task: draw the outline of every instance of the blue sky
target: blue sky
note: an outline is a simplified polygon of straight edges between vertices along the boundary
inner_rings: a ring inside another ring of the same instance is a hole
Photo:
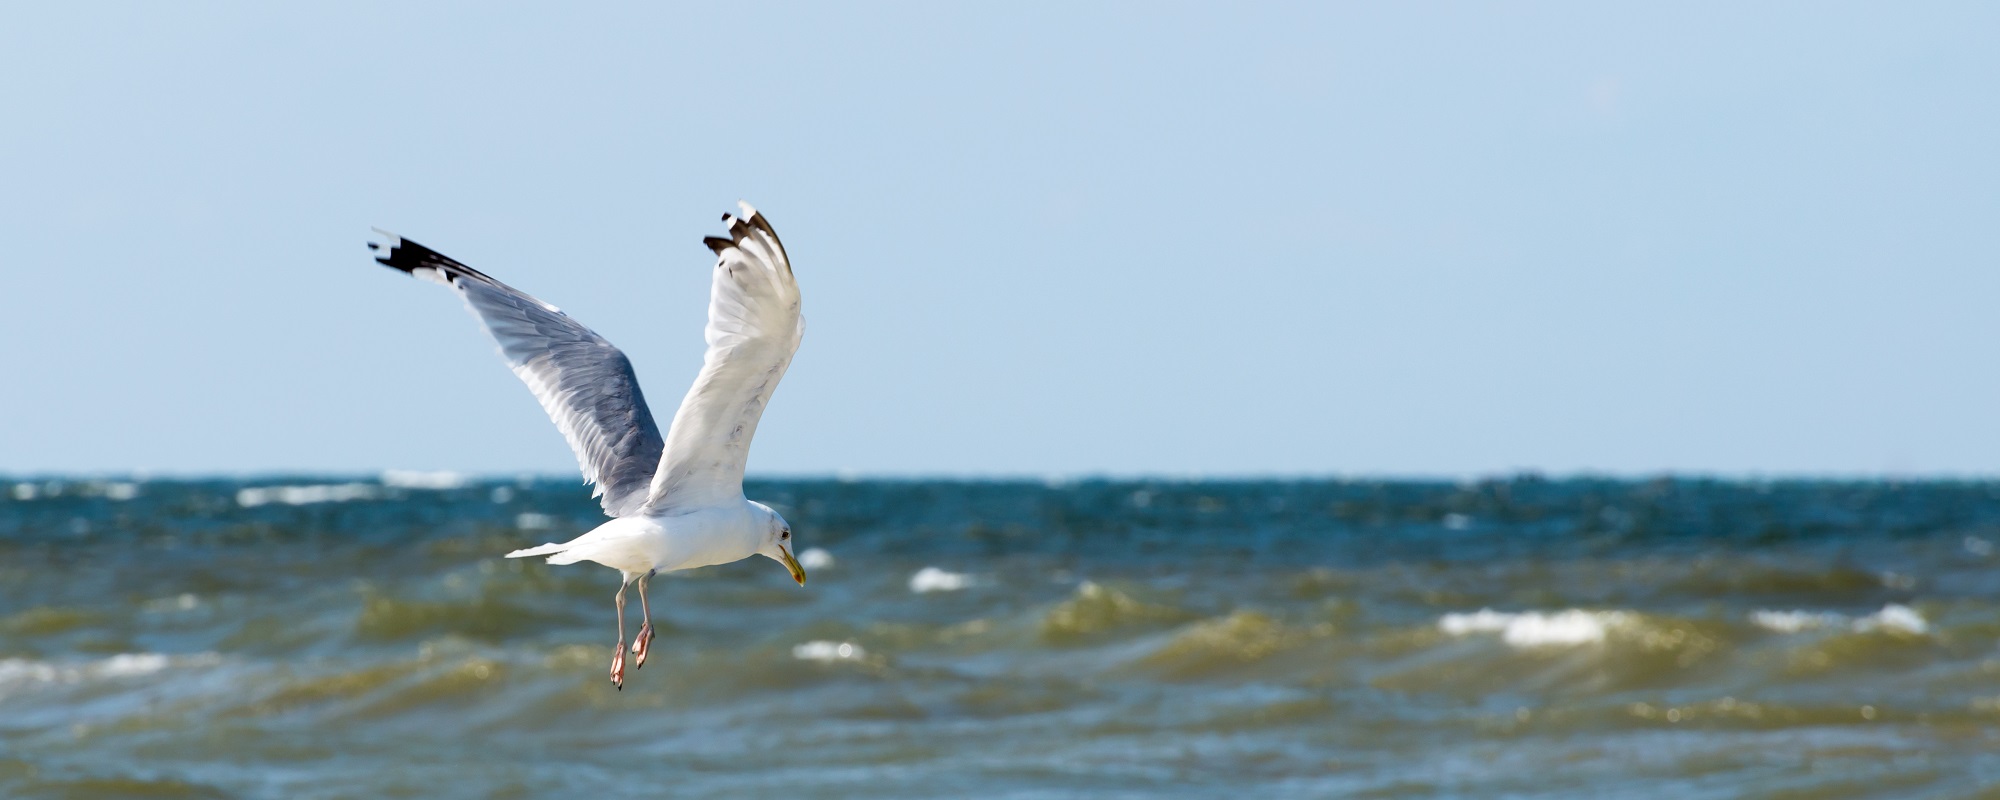
[[[699,365],[711,233],[739,197],[766,210],[793,250],[809,333],[755,443],[752,472],[900,474],[1481,474],[1512,470],[1796,474],[1994,474],[2000,462],[1996,223],[2000,218],[2000,7],[1977,4],[1714,4],[1647,9],[1618,4],[785,4],[589,5],[579,10],[472,4],[27,5],[0,27],[0,226],[9,378],[0,388],[0,472],[440,469],[564,473],[575,461],[455,297],[372,265],[362,244],[377,225],[433,246],[560,306],[627,350],[663,421]]]

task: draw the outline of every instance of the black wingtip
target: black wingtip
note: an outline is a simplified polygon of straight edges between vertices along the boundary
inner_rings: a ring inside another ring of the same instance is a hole
[[[775,231],[761,211],[754,211],[748,221],[753,226],[759,230],[770,236],[775,240],[779,240],[782,248],[782,243]]]
[[[742,204],[748,212],[747,216],[741,218],[727,212],[721,216],[730,234],[728,238],[711,236],[703,238],[703,243],[719,256],[729,248],[740,246],[748,238],[758,231],[770,237],[780,251],[782,260],[783,243],[762,212],[750,207],[746,204]],[[780,260],[786,270],[790,269],[788,261]]]
[[[379,253],[386,249],[386,254],[375,259],[379,264],[409,274],[415,274],[416,269],[433,269],[449,280],[455,280],[461,276],[469,276],[485,281],[498,283],[488,276],[417,242],[383,231],[391,240],[386,248],[375,242],[369,242],[370,249]]]

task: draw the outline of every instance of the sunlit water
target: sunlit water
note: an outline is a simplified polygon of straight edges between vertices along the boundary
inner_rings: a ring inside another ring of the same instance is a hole
[[[802,590],[766,559],[656,579],[651,597],[661,630],[651,661],[616,692],[607,679],[615,572],[497,558],[511,548],[568,538],[601,520],[585,490],[566,481],[464,481],[453,476],[397,473],[367,479],[157,482],[16,479],[0,482],[0,797],[1323,797],[2000,797],[2000,562],[2000,484],[1620,482],[1081,482],[1072,484],[788,481],[752,483],[749,494],[781,508],[794,525],[812,581]]]

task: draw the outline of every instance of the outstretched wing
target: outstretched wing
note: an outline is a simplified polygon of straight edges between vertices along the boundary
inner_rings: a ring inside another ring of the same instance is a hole
[[[747,454],[764,408],[789,365],[803,334],[800,295],[784,248],[767,220],[747,203],[740,203],[743,217],[724,216],[730,238],[710,237],[703,240],[717,255],[705,338],[707,345],[703,368],[678,410],[669,429],[664,457],[653,479],[647,503],[649,513],[669,514],[678,510],[740,503]]]
[[[525,382],[576,453],[584,479],[595,484],[605,512],[614,517],[632,514],[642,506],[665,444],[645,402],[628,358],[613,345],[556,308],[415,242],[378,230],[389,239],[387,255],[375,259],[383,265],[454,288],[486,327],[517,376]]]

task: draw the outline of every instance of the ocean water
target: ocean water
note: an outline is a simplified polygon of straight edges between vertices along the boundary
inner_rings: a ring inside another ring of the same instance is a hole
[[[573,536],[602,519],[574,482],[395,473],[363,478],[298,477],[245,481],[0,480],[0,798],[1075,797],[2000,797],[2000,482],[1879,483],[1549,480],[1527,477],[1479,482],[1082,482],[758,481],[748,491],[788,514],[812,577],[803,590],[766,559],[662,577],[652,585],[659,634],[649,663],[616,692],[605,677],[613,643],[612,570],[499,559],[508,549]]]

